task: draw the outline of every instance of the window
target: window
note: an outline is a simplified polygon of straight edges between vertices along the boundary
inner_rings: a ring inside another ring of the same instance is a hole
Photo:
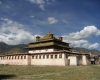
[[[37,54],[36,56],[36,60],[38,58]]]
[[[10,57],[9,55],[9,59],[10,61]]]
[[[16,55],[15,58],[16,60]]]
[[[34,56],[32,56],[32,59],[34,59]]]
[[[51,55],[51,59],[53,59],[53,55]]]
[[[19,60],[19,55],[18,58]]]
[[[59,58],[62,58],[62,54],[59,54]]]
[[[11,55],[10,58],[11,59],[12,59]]]
[[[47,55],[47,60],[49,57],[49,55]]]
[[[57,59],[57,55],[55,55],[55,59]]]
[[[24,56],[24,59],[26,59],[26,56]]]
[[[45,55],[43,55],[43,59],[45,59]]]

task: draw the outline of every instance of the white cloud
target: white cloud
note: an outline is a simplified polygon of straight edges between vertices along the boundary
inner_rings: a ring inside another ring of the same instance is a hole
[[[96,36],[100,36],[100,30],[98,30],[97,29]]]
[[[31,3],[42,4],[48,3],[46,4],[50,3],[50,1],[54,2],[56,0],[27,0],[25,1],[30,1]]]
[[[43,0],[26,0],[29,1],[32,3],[40,4],[44,4],[46,2]]]
[[[49,24],[53,24],[57,22],[58,20],[53,17],[48,17],[48,20]]]
[[[100,35],[100,34],[99,34],[100,30],[99,30],[94,26],[85,26],[87,27],[83,27],[85,28],[79,32],[74,32],[69,34],[68,37],[69,35],[71,39],[77,39],[75,40],[87,38],[93,35],[97,35],[97,34]]]
[[[46,2],[43,0],[36,0],[36,3],[39,4],[44,4]]]
[[[46,3],[45,0],[26,0],[29,1],[32,3],[38,4],[40,9],[45,10],[44,5]]]
[[[65,23],[68,24],[69,22],[65,20],[61,20]]]
[[[45,0],[26,0],[29,1],[32,3],[34,3],[38,4],[40,9],[45,10],[44,5],[46,3]]]
[[[30,1],[32,3],[36,3],[36,0],[27,0],[25,1]]]
[[[40,9],[45,10],[44,5],[46,4],[50,4],[50,1],[54,2],[56,0],[27,0],[25,1],[30,1],[32,3],[38,4]]]
[[[34,18],[34,16],[29,16],[32,18]]]
[[[99,44],[97,43],[91,44],[87,42],[88,43],[84,43],[82,46],[82,47],[91,49],[92,48],[98,48]]]
[[[11,45],[22,44],[26,44],[27,43],[35,40],[36,35],[32,35],[30,32],[25,29],[25,25],[21,24],[17,22],[15,22],[6,18],[4,19],[5,18],[0,19],[4,21],[3,22],[1,25],[0,30],[0,41],[2,41],[6,43]]]
[[[44,5],[40,5],[39,7],[43,10],[45,10],[44,7]]]
[[[100,30],[99,30],[94,26],[87,26],[85,27],[84,28],[84,29],[78,32],[74,32],[69,34],[70,35],[63,35],[65,43],[66,42],[71,43],[71,46],[78,47],[91,48],[96,48],[100,45],[97,43],[90,44],[92,43],[90,43],[86,40],[85,39],[93,35],[95,36],[99,36],[100,34]]]
[[[96,48],[100,45],[97,43],[95,43],[91,45],[90,44],[89,48]]]
[[[2,4],[1,0],[0,3],[1,4]]]

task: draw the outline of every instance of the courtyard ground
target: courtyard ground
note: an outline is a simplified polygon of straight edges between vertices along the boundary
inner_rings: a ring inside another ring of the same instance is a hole
[[[82,66],[18,66],[4,65],[0,65],[0,80],[100,80],[100,65],[96,65]]]

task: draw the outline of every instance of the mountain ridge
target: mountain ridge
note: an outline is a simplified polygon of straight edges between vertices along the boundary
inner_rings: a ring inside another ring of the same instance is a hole
[[[0,54],[12,54],[17,52],[18,53],[19,53],[27,52],[28,51],[24,48],[29,45],[25,44],[21,44],[15,45],[9,45],[3,42],[0,42]]]
[[[85,53],[94,54],[99,54],[100,56],[100,50],[92,49],[91,50],[89,49],[76,47],[75,49],[74,47],[74,50],[80,52],[81,54],[81,52]]]

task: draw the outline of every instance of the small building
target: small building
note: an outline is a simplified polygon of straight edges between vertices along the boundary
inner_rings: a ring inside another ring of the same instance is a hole
[[[100,63],[99,59],[100,61],[99,56],[98,54],[90,54],[90,58],[91,64],[100,64]]]
[[[45,36],[41,38],[42,37],[38,36],[36,38],[36,42],[32,42],[28,44],[30,45],[27,47],[28,51],[28,53],[24,53],[12,54],[4,55],[0,56],[0,64],[18,65],[47,65],[60,66],[75,65],[75,66],[80,65],[86,65],[90,64],[89,58],[89,54],[74,52],[73,53],[71,46],[70,48],[69,43],[67,43],[63,42],[63,37],[57,37],[59,38],[54,37],[54,35],[49,31]]]

